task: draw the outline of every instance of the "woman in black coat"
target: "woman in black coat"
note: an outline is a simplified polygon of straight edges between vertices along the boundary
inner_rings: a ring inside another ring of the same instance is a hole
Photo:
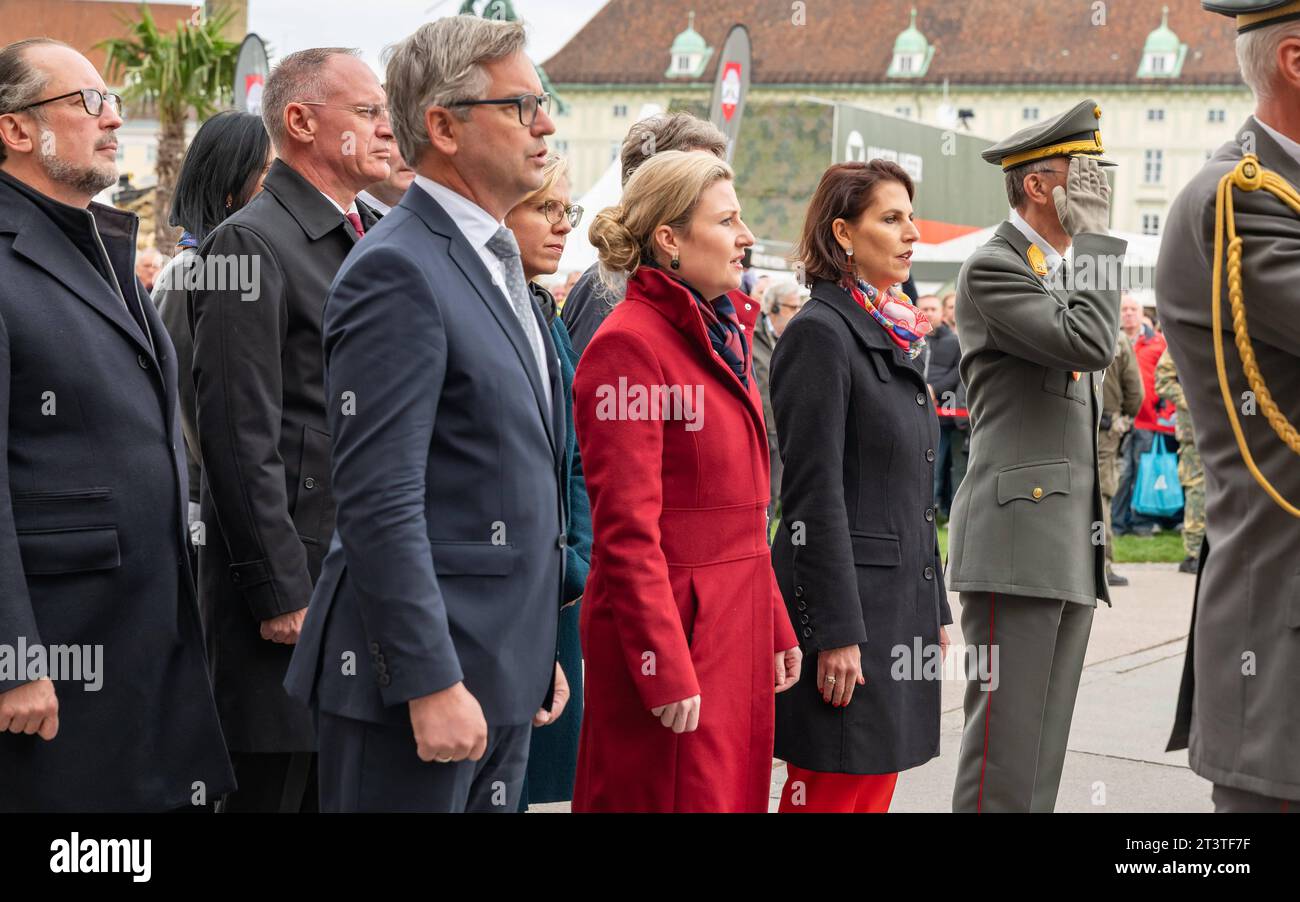
[[[912,221],[913,183],[898,165],[879,161],[834,165],[823,177],[809,209],[799,255],[812,287],[812,298],[786,329],[772,360],[772,399],[783,462],[782,519],[773,548],[774,569],[807,662],[798,685],[777,698],[776,755],[789,766],[780,811],[886,812],[899,773],[938,755],[942,659],[949,641],[944,626],[951,622],[938,551],[932,488],[939,425],[917,360],[930,324],[893,286],[907,279],[912,245],[920,236]]]

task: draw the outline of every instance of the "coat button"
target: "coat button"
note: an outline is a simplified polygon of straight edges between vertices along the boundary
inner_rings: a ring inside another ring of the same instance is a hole
[[[805,627],[803,631],[804,638],[811,637],[813,631],[812,631],[811,627]]]
[[[796,597],[802,597],[804,593],[803,586],[795,586],[795,593]]]
[[[387,668],[386,664],[381,660],[376,662],[375,666],[377,672],[382,676],[387,674]]]
[[[391,683],[391,678],[389,674],[385,673],[381,673],[377,680],[380,686],[385,687],[389,686]]]
[[[564,534],[560,534],[557,541],[558,548],[563,549],[567,548],[567,536]]]
[[[141,354],[137,356],[137,362],[140,368],[146,370],[150,369],[150,363],[148,359],[145,355]]]
[[[1032,497],[1036,500],[1042,498],[1044,493],[1042,487],[1035,487],[1032,492]]]
[[[923,575],[926,580],[933,580],[934,576],[934,568],[927,566],[924,571]]]
[[[750,303],[746,303],[744,308],[748,311],[752,309],[752,304]]]
[[[380,645],[376,642],[371,642],[369,645],[369,650],[370,654],[374,655],[378,655],[380,651]]]
[[[316,483],[314,478],[309,477],[304,480],[304,487],[310,490],[316,488]]]
[[[803,611],[807,610],[807,603],[803,600],[799,600],[796,606],[799,611]]]
[[[918,393],[916,396],[916,403],[920,406],[925,406],[927,399],[925,393]]]
[[[925,455],[927,462],[932,462],[936,459],[936,455],[934,449],[927,449]]]
[[[810,617],[806,614],[802,614],[800,617],[800,623],[805,625],[810,623]]]
[[[929,522],[933,522],[935,518],[935,514],[933,509],[927,509],[925,512],[925,519]]]

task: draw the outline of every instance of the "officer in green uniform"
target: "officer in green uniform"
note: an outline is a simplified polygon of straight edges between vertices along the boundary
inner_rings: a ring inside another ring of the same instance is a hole
[[[1190,769],[1213,783],[1215,811],[1300,811],[1300,562],[1300,438],[1292,425],[1300,421],[1300,193],[1300,71],[1300,1],[1215,0],[1202,5],[1211,11],[1236,16],[1242,73],[1257,99],[1255,112],[1179,194],[1169,214],[1156,274],[1157,307],[1193,420],[1206,477],[1206,532],[1176,722],[1169,749],[1189,748]]]
[[[1183,541],[1186,557],[1179,567],[1180,572],[1197,573],[1200,550],[1205,532],[1205,500],[1204,469],[1196,446],[1191,417],[1171,354],[1167,348],[1159,358],[1155,371],[1154,388],[1160,398],[1174,405],[1176,412],[1175,437],[1178,442],[1178,473],[1184,496]]]
[[[1109,236],[1110,188],[1101,168],[1100,107],[1087,100],[1067,112],[1019,132],[984,152],[984,159],[1003,168],[1012,212],[961,269],[955,310],[963,351],[961,374],[966,385],[972,433],[968,471],[953,504],[948,585],[960,591],[962,632],[967,644],[996,647],[998,682],[967,681],[965,723],[953,800],[953,811],[1050,811],[1054,808],[1093,612],[1099,598],[1108,601],[1097,445],[1103,374],[1115,355],[1120,308],[1119,274],[1127,242]]]

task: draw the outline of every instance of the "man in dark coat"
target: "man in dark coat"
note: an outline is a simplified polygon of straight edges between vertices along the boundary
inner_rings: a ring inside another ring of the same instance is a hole
[[[197,423],[204,479],[201,501],[200,584],[217,700],[240,787],[226,801],[224,810],[312,810],[316,807],[315,732],[308,708],[284,693],[282,683],[334,526],[320,322],[329,283],[365,229],[377,220],[356,198],[357,191],[388,174],[389,127],[383,91],[370,69],[351,50],[313,49],[288,55],[265,85],[263,117],[278,156],[257,196],[213,231],[200,246],[206,280],[190,297]]]
[[[954,413],[957,409],[961,384],[959,369],[961,351],[956,332],[942,320],[942,301],[936,296],[926,296],[917,300],[917,306],[930,317],[934,330],[927,338],[927,346],[921,357],[923,373],[939,415],[940,435],[935,468],[934,490],[937,514],[945,520],[949,515],[952,497],[956,489],[951,480],[953,444],[962,440],[964,434],[956,429]]]
[[[179,427],[174,349],[133,270],[138,222],[136,216],[90,202],[95,193],[116,182],[116,131],[121,125],[119,102],[89,61],[60,42],[36,39],[0,49],[0,811],[162,811],[204,805],[234,785],[205,668],[200,624],[186,552],[186,475]]]

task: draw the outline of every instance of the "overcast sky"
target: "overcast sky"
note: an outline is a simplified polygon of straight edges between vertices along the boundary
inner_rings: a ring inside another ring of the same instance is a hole
[[[277,56],[312,46],[353,46],[361,49],[367,62],[383,77],[379,59],[383,47],[410,34],[422,23],[458,12],[461,0],[249,0],[249,30],[258,34],[270,45],[273,63]],[[528,53],[537,62],[542,62],[563,46],[604,4],[606,0],[513,0],[517,15],[527,23],[529,34]]]

